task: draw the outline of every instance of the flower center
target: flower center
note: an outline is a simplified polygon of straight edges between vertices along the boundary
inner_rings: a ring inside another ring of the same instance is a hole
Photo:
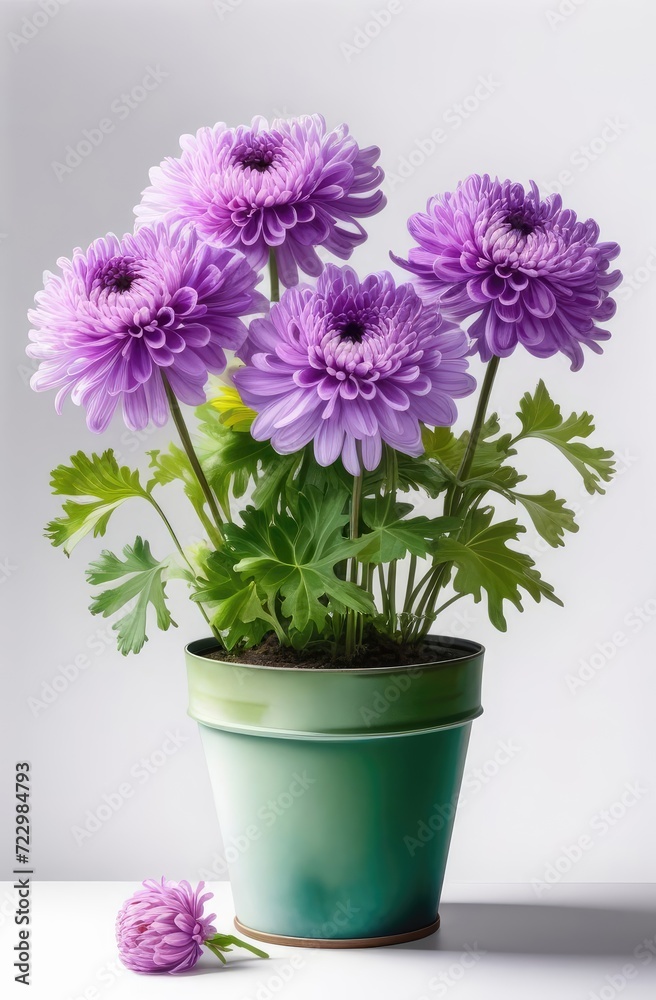
[[[520,233],[521,235],[526,236],[534,232],[535,226],[530,222],[520,213],[516,212],[508,216],[505,221],[509,225],[511,229]]]
[[[363,323],[357,320],[348,320],[338,331],[341,341],[345,341],[353,343],[361,343],[364,335],[366,331]]]
[[[102,291],[121,293],[128,291],[135,280],[141,276],[137,268],[137,262],[134,258],[124,257],[115,257],[104,263],[93,278],[92,287]]]
[[[123,291],[127,291],[131,286],[133,279],[129,274],[122,274],[118,273],[107,284],[112,286],[114,290],[122,292]]]
[[[259,172],[265,172],[269,167],[273,160],[273,154],[268,151],[258,151],[254,150],[244,156],[241,162],[244,167],[249,167]]]
[[[255,136],[249,135],[234,149],[235,161],[244,169],[248,168],[259,173],[265,173],[274,161],[276,148],[272,138],[264,133]]]

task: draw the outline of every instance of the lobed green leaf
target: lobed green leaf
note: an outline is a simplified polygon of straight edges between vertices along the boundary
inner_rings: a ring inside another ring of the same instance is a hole
[[[110,516],[126,500],[135,496],[150,500],[150,490],[141,485],[138,471],[119,466],[114,456],[113,450],[109,449],[100,455],[94,453],[90,456],[80,451],[71,457],[69,466],[61,465],[54,469],[51,475],[52,494],[73,497],[85,497],[83,501],[68,499],[63,503],[63,516],[56,518],[46,526],[46,535],[56,547],[61,545],[67,557],[81,539],[92,531],[94,536],[104,536]]]
[[[107,617],[115,613],[136,598],[133,607],[111,627],[117,631],[117,643],[119,651],[124,655],[130,652],[138,653],[147,640],[146,629],[148,606],[153,605],[158,627],[166,632],[171,625],[176,626],[166,606],[163,575],[167,567],[167,561],[158,561],[152,555],[148,542],[137,536],[133,546],[128,545],[123,548],[123,559],[108,550],[103,550],[98,560],[90,564],[87,574],[87,581],[94,587],[117,580],[124,581],[116,587],[101,592],[95,596],[90,607],[91,612]]]
[[[501,631],[506,631],[507,625],[503,607],[504,601],[508,601],[519,610],[523,610],[520,588],[524,590],[538,603],[543,597],[558,604],[563,604],[555,595],[552,586],[544,581],[534,566],[534,561],[527,555],[510,548],[507,543],[517,539],[526,529],[514,519],[492,524],[493,507],[473,510],[468,514],[458,539],[444,538],[438,545],[436,563],[453,563],[456,568],[454,587],[457,592],[471,595],[477,604],[482,598],[481,590],[487,593],[488,613],[492,624]]]
[[[407,516],[413,509],[412,505],[405,503],[390,504],[387,497],[379,496],[373,499],[364,500],[362,507],[362,519],[369,530],[358,540],[358,557],[362,562],[379,563],[386,563],[403,558],[409,553],[418,557],[424,557],[434,550],[439,539],[447,532],[457,529],[461,523],[458,519],[450,517],[429,518],[424,516],[411,518]]]
[[[605,492],[600,481],[609,482],[615,470],[612,451],[597,447],[593,448],[575,438],[587,438],[594,431],[593,416],[585,411],[580,414],[572,413],[567,419],[563,419],[560,407],[552,399],[541,379],[534,393],[526,393],[520,402],[519,417],[522,429],[512,443],[528,438],[536,438],[544,440],[556,447],[570,462],[582,477],[586,490],[591,494]]]

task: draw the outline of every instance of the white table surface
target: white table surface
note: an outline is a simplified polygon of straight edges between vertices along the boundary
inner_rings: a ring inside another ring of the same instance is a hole
[[[139,885],[125,882],[34,882],[32,894],[32,982],[29,989],[13,981],[12,950],[17,938],[13,915],[16,900],[9,882],[0,887],[0,978],[2,998],[27,997],[36,1000],[147,1000],[151,998],[219,998],[223,1000],[324,1000],[356,1000],[436,1000],[446,997],[456,1000],[616,1000],[656,1000],[656,885],[624,884],[558,884],[540,901],[531,886],[522,884],[447,884],[441,907],[442,929],[425,940],[386,948],[328,951],[270,946],[267,962],[233,951],[225,968],[206,951],[193,972],[182,976],[143,976],[126,971],[118,961],[114,937],[114,918],[121,904]],[[233,933],[233,903],[228,883],[211,883],[217,931]]]

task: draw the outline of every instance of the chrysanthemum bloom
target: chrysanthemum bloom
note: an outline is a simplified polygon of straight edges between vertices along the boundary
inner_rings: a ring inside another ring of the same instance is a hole
[[[341,457],[346,469],[354,475],[360,472],[359,449],[365,469],[372,470],[380,463],[383,441],[404,454],[418,456],[423,452],[419,421],[432,425],[451,425],[456,417],[454,398],[471,393],[476,381],[466,372],[468,343],[465,333],[442,318],[437,307],[424,305],[410,283],[397,286],[388,272],[370,275],[360,282],[352,268],[329,265],[319,279],[316,290],[303,285],[285,292],[279,304],[272,306],[269,318],[253,320],[243,356],[249,364],[235,373],[234,380],[245,404],[259,413],[250,431],[257,440],[270,439],[276,452],[293,453],[313,441],[316,461],[326,467]]]
[[[411,248],[407,262],[392,255],[394,260],[417,275],[419,291],[430,301],[438,301],[447,315],[457,320],[479,313],[468,331],[482,360],[510,355],[519,343],[535,356],[548,357],[562,351],[570,360],[573,371],[583,364],[582,344],[601,354],[600,341],[608,340],[610,333],[596,326],[614,316],[615,304],[608,294],[622,281],[620,271],[609,271],[609,262],[619,254],[618,243],[598,242],[599,228],[593,220],[578,221],[575,212],[563,208],[560,195],[552,195],[541,201],[535,182],[526,193],[521,184],[473,175],[457,185],[456,191],[430,199],[426,212],[412,215],[407,227],[419,246]]]
[[[161,882],[145,880],[142,888],[126,901],[117,916],[116,933],[120,959],[127,968],[136,972],[183,972],[193,968],[201,954],[203,945],[216,931],[211,922],[216,914],[203,915],[204,903],[213,897],[210,892],[200,895],[205,885],[201,881],[195,891],[187,881],[176,883],[161,878]]]
[[[186,880],[176,883],[163,879],[159,882],[149,879],[142,882],[143,887],[124,903],[117,916],[116,935],[121,962],[130,970],[142,973],[183,973],[193,968],[201,955],[203,945],[226,965],[225,953],[231,951],[233,946],[241,947],[262,958],[268,957],[266,953],[234,936],[217,933],[211,922],[216,914],[203,915],[204,905],[212,896],[211,892],[201,894],[205,884],[202,880],[194,890]]]
[[[378,188],[384,173],[374,164],[381,152],[377,147],[360,148],[344,124],[328,133],[323,116],[315,115],[286,120],[275,119],[270,126],[264,117],[255,117],[250,127],[229,128],[222,122],[181,137],[182,156],[166,159],[150,172],[151,186],[144,191],[141,204],[135,208],[139,223],[165,217],[193,222],[204,239],[242,250],[257,270],[263,267],[273,246],[281,282],[288,287],[298,282],[298,269],[317,277],[323,266],[314,248],[320,244],[341,259],[348,259],[354,248],[366,239],[366,232],[356,218],[373,215],[383,207],[386,199]],[[337,223],[346,222],[350,230]]]
[[[60,274],[45,273],[44,289],[36,295],[36,307],[28,313],[32,326],[27,354],[42,361],[30,384],[38,391],[57,387],[56,408],[59,413],[66,396],[86,407],[88,428],[99,433],[106,428],[121,400],[125,423],[132,429],[143,429],[150,421],[159,426],[167,422],[168,408],[162,374],[166,377],[174,394],[182,401],[196,406],[206,400],[203,389],[209,373],[221,373],[226,365],[225,349],[237,350],[248,332],[241,317],[264,308],[265,299],[254,291],[258,277],[241,254],[205,244],[191,227],[158,223],[120,240],[112,234],[95,241],[85,253],[77,247],[71,259],[59,259]]]

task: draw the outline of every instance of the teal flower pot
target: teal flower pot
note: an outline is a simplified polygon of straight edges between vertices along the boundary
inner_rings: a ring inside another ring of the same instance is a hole
[[[438,907],[472,720],[482,713],[480,699],[483,647],[470,641],[435,637],[430,641],[453,652],[452,658],[418,666],[345,669],[305,669],[241,665],[209,659],[201,654],[217,646],[212,638],[191,643],[186,650],[191,716],[199,722],[219,818],[240,931],[260,940],[319,947],[348,947],[395,943],[425,936],[439,927]]]

